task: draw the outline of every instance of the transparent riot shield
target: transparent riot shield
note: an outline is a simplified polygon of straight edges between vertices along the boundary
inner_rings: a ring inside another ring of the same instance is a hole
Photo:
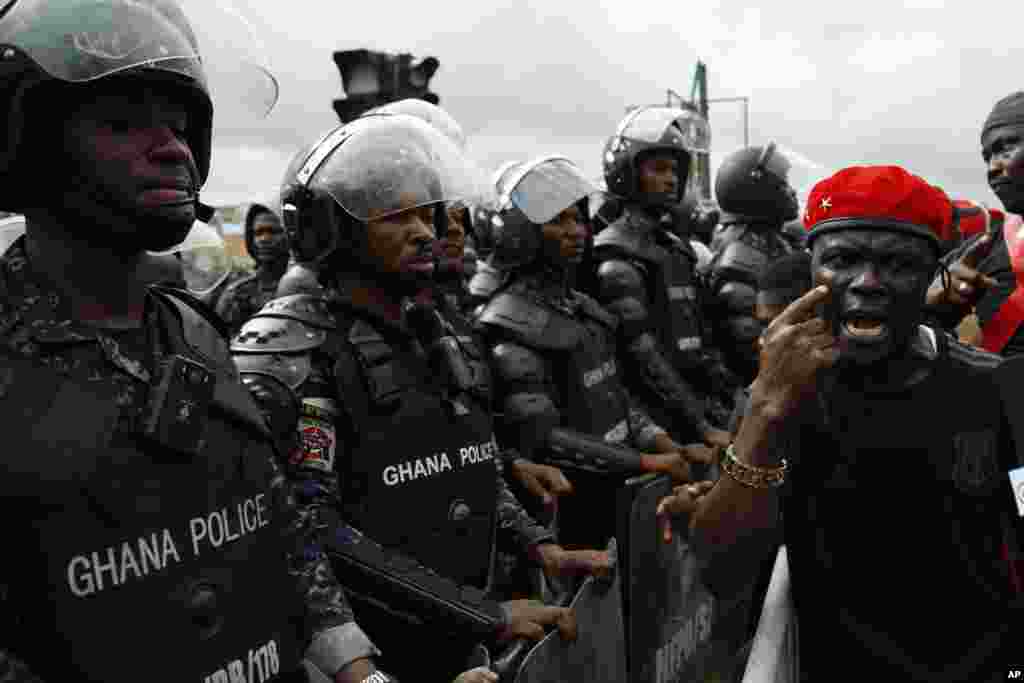
[[[649,474],[628,480],[619,492],[617,504],[625,578],[625,609],[630,683],[663,683],[703,681],[727,671],[731,664],[730,653],[712,641],[719,612],[716,601],[702,581],[695,552],[690,544],[685,521],[681,520],[675,527],[671,544],[664,543],[660,536],[656,514],[658,501],[671,494],[672,484],[666,476]]]
[[[201,298],[213,291],[229,276],[231,269],[230,256],[227,254],[223,240],[214,228],[197,220],[183,242],[164,251],[150,253],[156,256],[176,256],[180,266],[180,276],[189,291]]]
[[[616,683],[627,680],[626,665],[626,648],[622,607],[622,582],[616,542],[613,538],[608,546],[609,552],[616,560],[615,568],[609,577],[602,579],[588,577],[576,594],[570,605],[575,614],[578,626],[577,639],[573,642],[567,642],[555,631],[549,634],[528,653],[519,668],[515,679],[516,683]]]
[[[0,220],[0,254],[4,254],[25,231],[25,220],[23,216],[19,215],[15,215]]]

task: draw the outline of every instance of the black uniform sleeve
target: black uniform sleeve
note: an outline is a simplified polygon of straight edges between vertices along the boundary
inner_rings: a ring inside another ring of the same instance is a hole
[[[498,470],[498,490],[497,509],[498,529],[499,533],[508,534],[515,543],[523,552],[528,554],[533,547],[542,543],[557,543],[556,535],[549,529],[532,518],[508,486],[504,476],[504,466],[502,458],[496,458],[495,462]]]
[[[655,452],[655,441],[658,436],[666,433],[637,403],[632,397],[627,396],[627,401],[629,405],[629,412],[628,416],[632,447],[643,452]]]
[[[43,683],[43,680],[32,673],[25,663],[15,657],[7,651],[0,649],[0,683]]]
[[[337,497],[337,481],[334,474],[290,463],[289,457],[302,446],[295,429],[301,400],[286,385],[267,375],[243,374],[246,385],[263,412],[273,435],[277,458],[272,464],[274,474],[271,487],[275,502],[285,521],[288,534],[289,566],[297,591],[304,604],[304,617],[301,635],[307,661],[329,678],[355,660],[380,655],[379,651],[357,625],[351,608],[324,549],[325,509],[334,505]],[[315,370],[309,378],[315,382],[320,376]]]
[[[488,354],[495,379],[494,397],[496,408],[496,422],[501,443],[516,450],[522,456],[531,460],[543,460],[547,452],[546,439],[547,431],[551,426],[559,424],[562,416],[558,408],[558,395],[546,362],[538,353],[518,343],[494,337],[489,345]]]
[[[672,411],[675,416],[686,424],[695,427],[700,434],[705,432],[710,428],[704,417],[704,406],[694,389],[683,379],[669,361],[665,358],[654,333],[656,322],[651,320],[643,277],[635,265],[624,260],[612,259],[600,264],[597,274],[599,301],[610,311],[620,317],[620,344],[633,369],[642,379],[644,386]]]
[[[531,349],[514,342],[494,339],[488,354],[496,381],[494,398],[498,407],[496,417],[498,430],[504,441],[515,450],[496,460],[499,473],[499,486],[497,514],[500,532],[511,535],[516,545],[525,551],[542,542],[555,542],[555,536],[550,530],[536,522],[527,512],[509,488],[505,479],[503,460],[518,457],[534,460],[543,458],[546,448],[543,441],[546,428],[561,421],[553,385],[544,359]]]
[[[321,508],[332,503],[331,493],[335,488],[329,480],[293,474],[289,477],[279,468],[273,482],[274,493],[284,512],[290,537],[289,565],[298,593],[304,601],[303,639],[306,659],[329,678],[355,660],[381,655],[379,651],[357,625],[343,589],[335,575],[320,538],[323,525]]]

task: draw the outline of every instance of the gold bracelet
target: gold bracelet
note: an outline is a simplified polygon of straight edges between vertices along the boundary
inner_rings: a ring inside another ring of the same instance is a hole
[[[737,482],[746,486],[759,489],[774,488],[781,486],[785,480],[785,474],[788,468],[787,460],[783,459],[780,468],[761,468],[743,462],[736,458],[734,451],[734,445],[730,444],[725,450],[721,460],[721,466],[724,472]]]

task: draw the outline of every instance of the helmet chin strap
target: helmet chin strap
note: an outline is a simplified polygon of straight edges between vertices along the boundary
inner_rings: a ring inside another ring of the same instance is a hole
[[[180,201],[166,204],[151,212],[127,206],[116,198],[101,184],[78,175],[71,177],[68,188],[63,192],[60,213],[62,221],[70,230],[75,230],[84,223],[89,226],[99,228],[90,234],[90,238],[99,241],[109,241],[112,248],[123,248],[129,246],[142,250],[159,250],[168,248],[184,239],[198,214],[199,201],[197,194]],[[167,241],[156,244],[146,243],[145,236],[169,234]],[[192,216],[186,221],[179,215],[174,215],[176,209],[193,206]],[[135,226],[134,230],[110,230],[111,226]],[[125,238],[132,234],[137,238],[130,243],[126,242]],[[144,232],[137,231],[138,226],[144,226]]]

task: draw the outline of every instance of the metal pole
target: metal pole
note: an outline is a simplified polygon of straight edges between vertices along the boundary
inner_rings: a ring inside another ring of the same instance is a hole
[[[744,147],[749,147],[749,113],[748,108],[749,98],[744,96],[743,100],[744,122]]]

